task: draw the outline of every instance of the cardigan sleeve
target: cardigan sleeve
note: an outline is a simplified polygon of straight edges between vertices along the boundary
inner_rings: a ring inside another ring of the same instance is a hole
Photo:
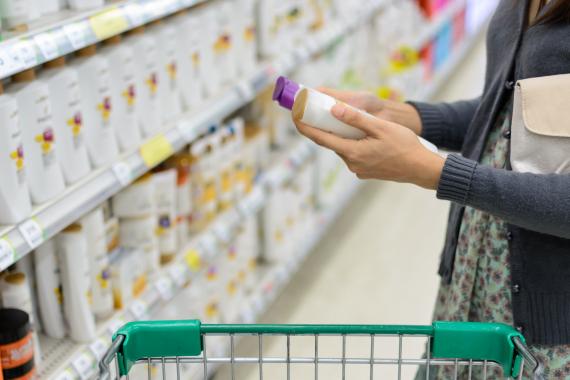
[[[448,103],[443,103],[433,104],[413,101],[407,102],[417,109],[422,123],[422,137],[442,148],[456,151],[460,150],[465,136],[471,121],[480,102],[480,97],[470,100]]]
[[[564,238],[570,238],[570,175],[562,174],[554,174],[542,175],[527,173],[521,173],[489,167],[455,154],[450,154],[446,160],[437,192],[437,198],[451,201],[479,209],[499,217],[511,224],[534,231]]]

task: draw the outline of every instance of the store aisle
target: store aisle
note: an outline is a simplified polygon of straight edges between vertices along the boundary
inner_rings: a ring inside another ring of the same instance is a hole
[[[341,217],[334,224],[326,236],[311,255],[262,319],[261,323],[428,324],[431,320],[432,309],[438,286],[437,265],[444,235],[448,208],[448,203],[434,199],[434,193],[408,185],[372,181],[365,184]],[[484,74],[485,58],[484,38],[481,38],[435,99],[443,101],[474,97],[480,93]],[[257,345],[248,341],[237,348],[240,353],[257,354]],[[272,355],[282,355],[283,343],[279,344],[266,344],[264,351]],[[418,341],[405,348],[411,355],[420,355],[424,344]],[[305,341],[298,349],[310,356],[313,343]],[[258,376],[253,367],[238,378],[254,379]],[[221,379],[228,378],[227,371],[221,370],[217,377]],[[281,378],[283,371],[274,372],[270,378]],[[406,376],[410,378],[415,370],[410,368]],[[368,343],[362,341],[362,347],[368,347]]]

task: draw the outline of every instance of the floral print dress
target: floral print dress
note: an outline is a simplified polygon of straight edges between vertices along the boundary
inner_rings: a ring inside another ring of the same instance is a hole
[[[511,298],[509,251],[506,223],[501,219],[482,211],[470,207],[466,207],[461,224],[451,284],[441,283],[434,311],[434,320],[453,321],[465,321],[498,322],[513,325]],[[512,102],[509,102],[500,114],[488,138],[480,163],[500,169],[505,169],[509,151],[509,139],[504,134],[510,130]],[[570,379],[570,345],[560,346],[530,346],[532,351],[545,367],[545,374],[547,379]],[[434,379],[453,379],[454,368],[443,367],[433,371]],[[503,379],[502,371],[498,368],[488,369],[488,379]],[[473,379],[483,379],[481,369],[473,368]],[[468,373],[467,368],[462,368],[459,378],[467,378]]]

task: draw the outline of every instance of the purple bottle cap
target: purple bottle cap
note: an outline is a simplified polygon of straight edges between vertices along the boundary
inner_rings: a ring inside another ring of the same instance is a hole
[[[280,106],[292,110],[296,93],[299,91],[300,86],[295,82],[290,80],[284,76],[280,76],[277,80],[275,86],[273,94],[273,100],[278,102]]]

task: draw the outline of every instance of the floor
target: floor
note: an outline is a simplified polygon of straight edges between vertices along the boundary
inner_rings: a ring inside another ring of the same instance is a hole
[[[260,322],[273,323],[377,324],[429,324],[438,284],[437,267],[445,229],[448,203],[436,199],[434,193],[413,186],[374,181],[367,183],[307,260],[288,286]],[[484,75],[485,57],[484,39],[482,37],[435,99],[445,101],[475,97],[481,92]],[[299,339],[291,343],[292,354],[314,356],[314,340]],[[349,342],[347,356],[370,355],[370,338],[361,338],[359,342]],[[286,342],[275,340],[264,343],[264,354],[283,356]],[[375,342],[375,353],[393,357],[398,341],[383,343]],[[285,366],[270,368],[267,364],[263,370],[266,379],[287,378]],[[417,341],[404,344],[404,355],[421,356],[425,342]],[[320,379],[339,378],[339,366],[319,365]],[[314,378],[314,365],[310,364],[291,374],[292,379]],[[393,378],[397,370],[396,366],[381,366],[387,368],[374,369],[374,378]],[[257,342],[246,341],[238,346],[237,353],[257,355]],[[252,379],[261,378],[255,365],[238,372],[236,379]],[[369,378],[367,365],[356,369],[350,368],[347,377],[356,379]],[[405,368],[402,378],[412,378],[416,368]],[[331,355],[338,355],[343,344],[338,337],[338,342],[328,342],[328,346],[334,345],[339,351]],[[227,370],[220,370],[216,379],[231,379]]]

